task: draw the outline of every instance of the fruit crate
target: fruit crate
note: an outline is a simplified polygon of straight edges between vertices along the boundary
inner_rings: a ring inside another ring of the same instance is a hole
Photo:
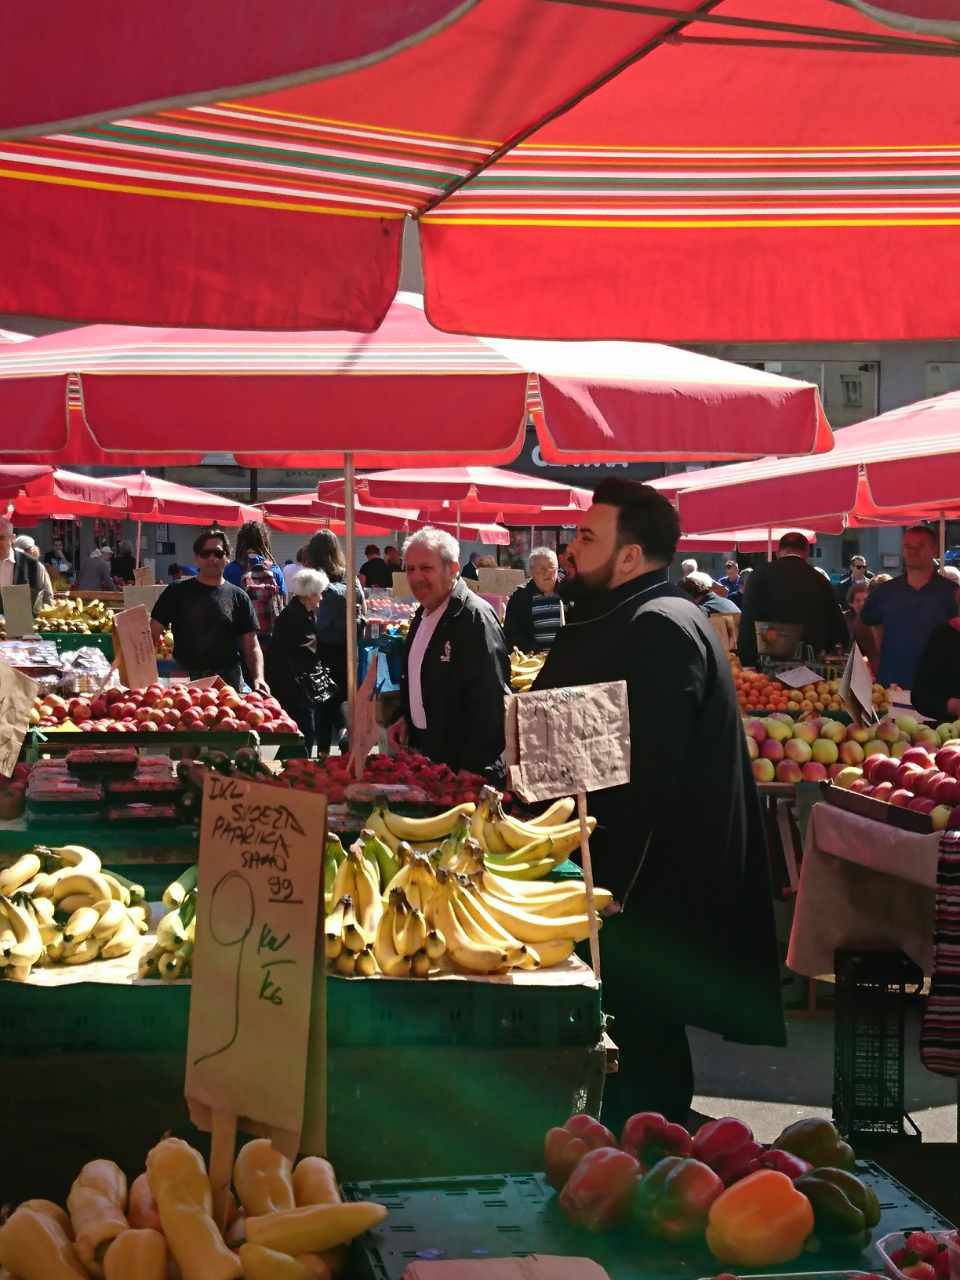
[[[126,733],[52,732],[34,728],[27,732],[22,750],[23,757],[30,762],[41,754],[60,755],[79,746],[126,746],[152,748],[177,746],[184,747],[203,747],[231,752],[244,748],[259,746],[277,746],[300,755],[305,755],[304,738],[298,734],[273,732],[253,732],[182,731]]]
[[[921,969],[900,952],[838,949],[835,955],[835,1048],[833,1114],[838,1130],[855,1143],[860,1139],[906,1138],[919,1139],[919,1131],[904,1111],[904,1042],[907,996],[919,992],[924,978]],[[915,1132],[907,1134],[904,1124],[906,1118]]]
[[[542,1174],[504,1174],[491,1176],[351,1182],[344,1187],[346,1199],[380,1201],[390,1210],[386,1221],[355,1244],[355,1269],[358,1280],[400,1280],[409,1264],[414,1260],[525,1256],[532,1253],[588,1257],[606,1268],[613,1280],[693,1280],[726,1270],[711,1258],[703,1242],[674,1247],[643,1240],[627,1229],[599,1236],[569,1226],[560,1212],[556,1196]],[[859,1161],[856,1172],[877,1192],[883,1213],[874,1237],[910,1227],[945,1229],[952,1225],[875,1163]],[[827,1251],[807,1254],[780,1269],[784,1275],[814,1275],[836,1269],[842,1272],[875,1270],[873,1246],[862,1253],[833,1256]]]
[[[39,633],[41,639],[55,643],[58,653],[68,652],[87,647],[99,649],[112,662],[115,655],[112,635],[108,632],[87,634],[68,632],[43,631]]]

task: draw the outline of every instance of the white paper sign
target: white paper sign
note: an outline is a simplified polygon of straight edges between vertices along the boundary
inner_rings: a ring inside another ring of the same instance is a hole
[[[13,774],[27,729],[29,716],[40,686],[34,681],[5,663],[0,662],[0,776],[9,777]]]
[[[789,688],[797,689],[820,682],[822,677],[807,667],[801,666],[777,673],[776,679]]]
[[[122,678],[130,689],[141,689],[157,682],[159,678],[157,665],[156,650],[152,635],[149,615],[144,605],[138,605],[118,613],[114,619],[114,630],[117,646],[117,659]]]
[[[506,758],[510,788],[529,801],[550,799],[581,791],[588,792],[625,784],[630,780],[630,728],[626,681],[612,682],[508,695],[505,701],[506,725]]]
[[[210,1129],[213,1112],[230,1112],[245,1132],[289,1134],[296,1150],[303,1123],[312,1019],[316,1014],[315,1000],[323,998],[323,960],[317,958],[317,935],[326,826],[326,798],[321,794],[279,788],[215,775],[205,782],[200,839],[197,924],[187,1052],[186,1095],[195,1124]]]
[[[150,583],[136,586],[124,585],[123,592],[124,608],[129,609],[141,604],[151,613],[158,598],[166,589],[166,585]]]
[[[875,724],[879,718],[873,703],[873,679],[868,663],[858,645],[854,641],[840,685],[840,696],[846,708],[858,725]]]
[[[34,633],[35,628],[33,605],[33,595],[30,586],[26,584],[18,584],[3,587],[0,591],[2,602],[7,638],[17,638]]]

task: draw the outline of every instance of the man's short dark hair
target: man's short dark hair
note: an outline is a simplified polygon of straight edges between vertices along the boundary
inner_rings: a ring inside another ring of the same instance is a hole
[[[916,533],[921,533],[926,535],[931,541],[935,547],[939,545],[939,540],[937,532],[931,526],[924,524],[917,524],[906,529],[904,533],[904,538],[907,534]]]
[[[368,544],[365,548],[364,552],[368,557],[380,555],[380,549],[378,545],[374,544]]]
[[[779,540],[778,546],[780,550],[794,551],[805,554],[809,552],[810,544],[807,538],[802,533],[795,531],[784,534]]]
[[[593,502],[618,508],[617,529],[617,547],[632,544],[640,545],[649,561],[663,565],[668,564],[675,554],[681,531],[677,511],[668,499],[656,490],[640,482],[612,476],[601,481],[594,491]]]
[[[229,559],[231,552],[230,544],[226,534],[221,528],[211,528],[202,532],[195,540],[193,546],[194,555],[198,555],[208,542],[213,539],[219,540],[224,549],[226,558]]]

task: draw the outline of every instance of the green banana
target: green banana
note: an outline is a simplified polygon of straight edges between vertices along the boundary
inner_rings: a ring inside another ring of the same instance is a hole
[[[371,828],[365,828],[359,833],[363,852],[366,857],[378,867],[381,889],[386,888],[400,869],[402,864],[395,851],[391,848]]]

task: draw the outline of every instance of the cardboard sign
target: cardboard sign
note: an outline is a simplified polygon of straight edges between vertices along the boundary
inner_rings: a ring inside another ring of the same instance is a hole
[[[409,581],[406,573],[398,572],[394,572],[392,576],[392,590],[394,599],[403,600],[411,600],[415,598],[409,586]]]
[[[478,590],[482,595],[508,596],[518,587],[523,585],[527,580],[527,575],[521,570],[499,568],[493,569],[480,567],[478,571]]]
[[[524,1257],[480,1258],[411,1262],[404,1272],[403,1280],[610,1280],[609,1272],[591,1259],[553,1255],[529,1255]]]
[[[811,684],[819,683],[822,678],[815,672],[805,666],[800,666],[776,674],[776,679],[791,689],[799,689]]]
[[[873,703],[873,679],[868,663],[858,645],[854,641],[840,685],[840,695],[844,705],[858,726],[874,724],[880,719]]]
[[[205,783],[200,836],[198,909],[187,1051],[186,1096],[195,1125],[211,1130],[215,1113],[231,1113],[243,1131],[269,1136],[286,1149],[297,1149],[303,1124],[309,1057],[315,1059],[310,1099],[325,1117],[324,1054],[312,1041],[325,1030],[317,1009],[324,997],[324,962],[317,950],[326,823],[326,797],[213,775]]]
[[[350,764],[355,775],[358,779],[363,771],[364,763],[371,750],[379,741],[376,700],[378,668],[377,653],[373,654],[363,681],[356,691],[353,703],[350,732]]]
[[[34,633],[35,627],[32,590],[26,583],[1,587],[2,602],[7,638],[17,638]]]
[[[123,601],[125,610],[141,605],[151,612],[158,598],[167,589],[164,584],[151,583],[133,586],[125,585],[123,591]]]
[[[134,582],[135,586],[142,587],[155,585],[156,581],[153,563],[145,563],[134,569]]]
[[[149,614],[143,605],[138,605],[118,613],[114,619],[114,633],[116,645],[116,659],[122,682],[130,689],[144,688],[159,681],[156,650],[151,631]]]
[[[33,680],[0,661],[0,776],[12,777],[29,723],[29,717],[39,690],[39,685]]]
[[[510,789],[529,802],[624,785],[630,779],[630,729],[626,681],[604,683],[510,695],[506,699],[506,756]]]

